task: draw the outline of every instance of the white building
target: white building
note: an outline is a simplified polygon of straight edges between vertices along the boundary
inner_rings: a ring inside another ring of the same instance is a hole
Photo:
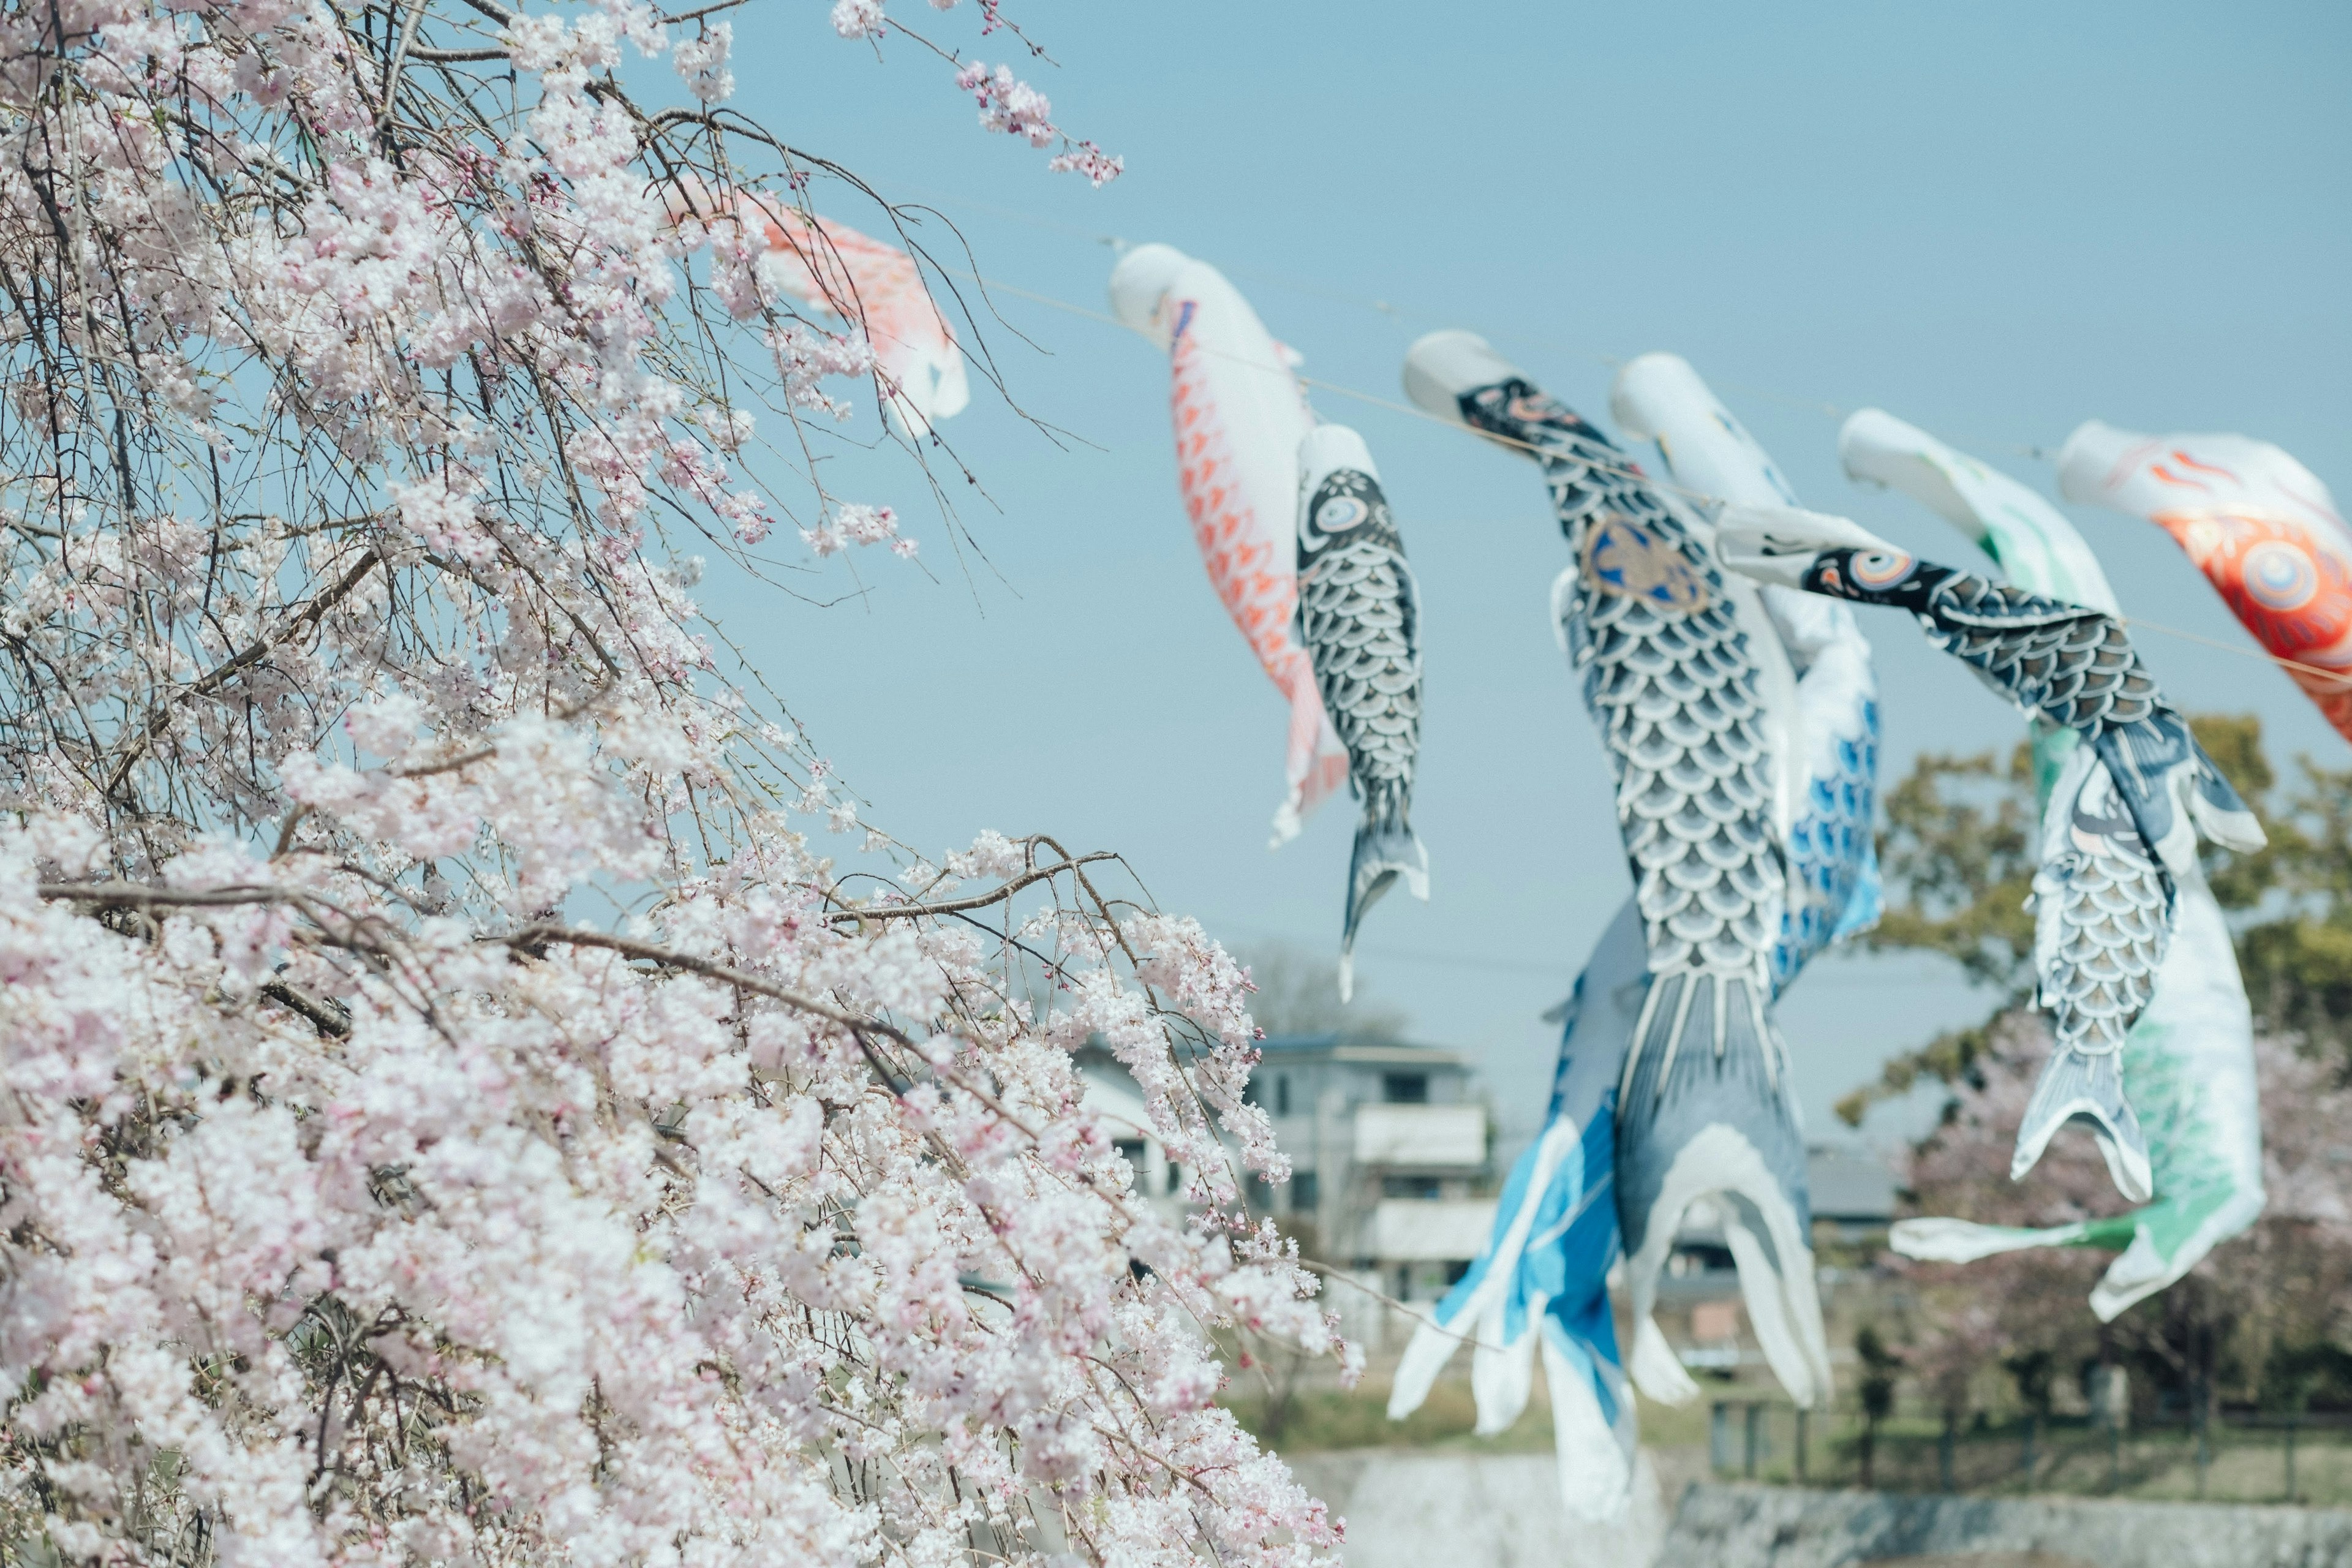
[[[1247,1194],[1254,1208],[1276,1216],[1311,1258],[1346,1269],[1375,1291],[1409,1302],[1431,1302],[1465,1272],[1487,1239],[1496,1205],[1491,1195],[1493,1123],[1465,1061],[1450,1050],[1404,1043],[1360,1041],[1326,1034],[1267,1038],[1247,1093],[1273,1121],[1278,1143],[1293,1163],[1293,1180],[1284,1187],[1254,1183]],[[1088,1049],[1078,1059],[1089,1085],[1086,1102],[1105,1118],[1135,1171],[1138,1190],[1163,1205],[1180,1204],[1183,1175],[1150,1133],[1133,1082],[1108,1052]],[[1371,1332],[1384,1319],[1370,1297],[1341,1288],[1331,1298],[1360,1332]]]
[[[1464,1272],[1486,1242],[1496,1204],[1485,1192],[1491,1173],[1491,1121],[1462,1058],[1449,1051],[1420,1045],[1360,1041],[1327,1034],[1267,1038],[1250,1094],[1272,1117],[1279,1143],[1294,1163],[1289,1188],[1259,1192],[1258,1200],[1291,1223],[1324,1260],[1349,1268],[1386,1293],[1406,1300],[1432,1300]]]

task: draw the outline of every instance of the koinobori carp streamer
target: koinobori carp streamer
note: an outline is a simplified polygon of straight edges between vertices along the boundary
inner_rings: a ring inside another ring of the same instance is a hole
[[[1869,647],[1851,610],[1841,603],[1735,574],[1726,576],[1765,667],[1776,644],[1794,686],[1765,679],[1766,717],[1780,782],[1779,820],[1790,872],[1790,890],[1772,958],[1775,989],[1784,990],[1809,960],[1834,941],[1875,924],[1883,897],[1873,835],[1880,730],[1876,683]],[[1794,494],[1770,458],[1686,362],[1671,353],[1647,353],[1629,363],[1618,374],[1611,404],[1620,427],[1655,441],[1677,487],[1699,504],[1794,505]]]
[[[969,387],[961,350],[910,254],[833,220],[811,215],[768,194],[738,189],[714,190],[689,177],[673,185],[667,200],[673,222],[698,222],[709,231],[734,230],[743,252],[741,259],[768,284],[790,294],[803,306],[845,319],[863,331],[887,404],[913,436],[928,435],[936,421],[957,415],[969,405]]]
[[[2120,1253],[2091,1294],[2092,1310],[2105,1321],[2182,1277],[2218,1245],[2249,1227],[2264,1205],[2263,1146],[2251,1012],[2228,927],[2201,867],[2193,859],[2172,868],[2174,929],[2147,1007],[2124,1039],[2123,1083],[2147,1139],[2154,1199],[2125,1214],[2044,1227],[1991,1226],[1945,1215],[1904,1219],[1893,1227],[1893,1249],[1914,1258],[1957,1263],[2033,1247],[2095,1246]],[[2017,480],[1874,408],[1853,415],[1840,433],[1840,454],[1850,477],[1898,489],[1935,511],[1994,558],[2016,587],[2119,616],[2119,604],[2087,542],[2049,502]],[[2037,720],[2032,725],[2035,769],[2045,812],[2068,755],[2083,742],[2077,731]]]
[[[1341,1002],[1352,995],[1354,944],[1366,910],[1401,879],[1418,900],[1428,898],[1428,856],[1409,820],[1420,733],[1422,689],[1419,594],[1391,508],[1362,438],[1346,426],[1324,425],[1312,429],[1300,444],[1301,478],[1297,527],[1297,631],[1311,660],[1327,713],[1348,751],[1350,787],[1363,804],[1351,855],[1339,974]]]
[[[2059,457],[2060,486],[2066,499],[2146,517],[2171,534],[2264,649],[2276,657],[2338,732],[2352,741],[2352,536],[2324,483],[2277,446],[2236,435],[2140,435],[2093,420],[2073,431]]]
[[[2061,1125],[2080,1119],[2093,1129],[2120,1193],[2137,1204],[2153,1195],[2146,1136],[2126,1095],[2121,1058],[2126,1037],[2148,1005],[2174,923],[2174,879],[2194,860],[2200,835],[2237,849],[2261,847],[2261,827],[2161,694],[2115,616],[2051,599],[1908,555],[1844,519],[1785,509],[1735,509],[1725,517],[1720,544],[1726,564],[1754,576],[1830,595],[1911,611],[1927,635],[2034,718],[2077,731],[2084,742],[2065,760],[2042,826],[2040,868],[2034,880],[2038,993],[2058,1037],[2027,1110],[2012,1163],[2013,1177],[2029,1171]]]
[[[1292,367],[1294,356],[1272,337],[1242,295],[1217,269],[1164,244],[1130,248],[1114,268],[1108,291],[1118,319],[1169,351],[1179,485],[1212,584],[1265,671],[1289,704],[1285,796],[1274,817],[1274,845],[1297,836],[1306,816],[1340,789],[1349,777],[1349,755],[1328,716],[1311,658],[1297,638],[1297,592],[1294,523],[1298,504],[1300,445],[1315,423]]]
[[[1793,1397],[1810,1405],[1827,1390],[1826,1354],[1813,1358],[1803,1326],[1820,1321],[1810,1254],[1803,1147],[1781,1043],[1769,1018],[1772,956],[1786,900],[1763,668],[1705,541],[1706,524],[1642,474],[1614,445],[1470,333],[1444,332],[1421,339],[1408,356],[1404,383],[1414,402],[1538,460],[1575,562],[1553,585],[1554,617],[1615,771],[1620,826],[1633,877],[1643,957],[1635,1010],[1622,1036],[1591,1043],[1617,1064],[1613,1170],[1633,1314],[1633,1376],[1647,1393],[1679,1402],[1696,1391],[1652,1320],[1659,1268],[1684,1211],[1705,1197],[1722,1197],[1738,1218],[1731,1235],[1749,1309]],[[1590,968],[1580,995],[1596,994]]]
[[[1649,988],[1648,952],[1639,902],[1629,899],[1594,949],[1569,999],[1554,1016],[1562,1026],[1562,1043],[1543,1130],[1504,1183],[1488,1246],[1411,1338],[1395,1373],[1387,1415],[1400,1420],[1422,1405],[1441,1370],[1466,1338],[1471,1342],[1477,1431],[1492,1434],[1514,1426],[1531,1396],[1534,1362],[1539,1345],[1553,1416],[1558,1484],[1566,1511],[1579,1518],[1614,1519],[1629,1505],[1637,1439],[1634,1403],[1622,1361],[1608,1291],[1608,1276],[1621,1251],[1615,1182],[1615,1110],[1623,1063]]]

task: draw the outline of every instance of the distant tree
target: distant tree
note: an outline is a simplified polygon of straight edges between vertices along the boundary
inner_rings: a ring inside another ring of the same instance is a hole
[[[1886,796],[1881,855],[1890,899],[1879,926],[1864,939],[1874,951],[1927,950],[1957,962],[1971,980],[1997,988],[2000,995],[1992,1016],[2025,1002],[2032,991],[2032,918],[2025,907],[2035,863],[2035,819],[2031,749],[2020,744],[2004,763],[1990,752],[1971,757],[1927,755]],[[1922,1077],[1949,1083],[1964,1081],[1988,1044],[1989,1019],[1947,1032],[1885,1064],[1879,1083],[1860,1087],[1839,1101],[1835,1110],[1847,1123],[1859,1126],[1872,1103],[1907,1093]]]
[[[1412,1024],[1411,1016],[1402,1009],[1370,1002],[1360,984],[1354,1002],[1343,1005],[1339,998],[1336,961],[1278,942],[1246,950],[1241,954],[1256,991],[1251,1001],[1251,1014],[1268,1037],[1338,1033],[1358,1040],[1394,1041],[1402,1038]]]
[[[2316,1397],[2330,1394],[2339,1400],[2352,1386],[2352,1349],[2321,1339],[2274,1342],[2263,1365],[2260,1402],[2264,1409],[2293,1415],[2307,1410]]]
[[[1874,1325],[1864,1325],[1855,1335],[1855,1352],[1864,1367],[1858,1391],[1864,1421],[1861,1450],[1861,1478],[1864,1488],[1874,1488],[1875,1445],[1881,1425],[1893,1412],[1898,1378],[1904,1365],[1903,1358],[1889,1348]]]
[[[2261,751],[2259,723],[2252,716],[2196,721],[2200,740],[2263,816],[2271,840],[2263,852],[2249,857],[2221,856],[2209,871],[2224,909],[2262,914],[2241,929],[2236,944],[2250,998],[2258,1020],[2352,1068],[2352,769],[2324,769],[2307,757],[2298,759],[2296,787],[2283,804],[2273,805],[2273,774]]]
[[[2352,1123],[2352,1090],[2343,1087],[2335,1066],[2263,1035],[2255,1042],[2263,1110],[2265,1213],[2246,1234],[2224,1244],[2179,1283],[2127,1310],[2106,1331],[2108,1345],[2152,1384],[2193,1398],[2231,1396],[2274,1405],[2299,1347],[2352,1345],[2352,1173],[2342,1162],[2343,1129]],[[2008,1178],[2009,1154],[2048,1034],[2039,1017],[2017,1011],[1997,1018],[1938,1128],[1914,1150],[1907,1167],[1906,1209],[2001,1225],[2051,1226],[2124,1210],[2102,1161],[2087,1139],[2059,1139],[2022,1184]],[[1960,1266],[1899,1263],[1919,1302],[1910,1363],[1954,1416],[1966,1406],[1974,1375],[1995,1359],[2046,1350],[2059,1367],[2098,1356],[2101,1334],[2084,1297],[2113,1255],[2094,1248],[2018,1251]],[[2335,1361],[2311,1352],[2313,1397],[2352,1402],[2352,1357]]]
[[[2035,1469],[2042,1434],[2052,1409],[2054,1394],[2057,1357],[2048,1347],[2037,1345],[2023,1350],[2004,1359],[2003,1367],[2010,1373],[2030,1420],[2022,1468],[2030,1480]]]
[[[1985,1021],[1947,1032],[1885,1064],[1879,1082],[1855,1089],[1837,1104],[1840,1118],[1858,1126],[1874,1102],[1908,1093],[1923,1078],[1950,1084],[1974,1080],[1975,1062],[1990,1047],[1992,1021],[2031,997],[2033,922],[2026,903],[2036,862],[2036,807],[2031,750],[2021,743],[2004,762],[1994,754],[1924,756],[1886,797],[1882,854],[1889,892],[1888,911],[1866,941],[1872,949],[1938,952],[2000,994]],[[2352,1070],[2352,769],[2330,770],[2302,758],[2294,788],[2281,800],[2256,716],[2207,716],[2190,721],[2200,741],[2261,818],[2271,841],[2258,855],[2240,856],[2208,847],[2206,869],[2219,901],[2236,920],[2238,955],[2258,1022]]]

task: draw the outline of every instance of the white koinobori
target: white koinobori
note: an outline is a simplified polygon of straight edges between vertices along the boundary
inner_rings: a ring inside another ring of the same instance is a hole
[[[1350,787],[1363,805],[1352,851],[1339,974],[1341,1001],[1352,997],[1354,944],[1365,912],[1400,879],[1421,900],[1428,898],[1427,852],[1409,823],[1420,728],[1422,672],[1418,591],[1391,512],[1362,437],[1346,426],[1323,425],[1307,433],[1299,447],[1300,486],[1297,524],[1297,630],[1312,663],[1327,713],[1348,751]]]
[[[1906,1219],[1893,1227],[1893,1249],[1916,1258],[1956,1263],[2033,1247],[2084,1246],[2121,1252],[2091,1294],[2091,1306],[2103,1321],[2181,1278],[2220,1243],[2249,1227],[2264,1205],[2262,1140],[2251,1013],[2223,914],[2200,866],[2192,860],[2174,869],[2175,928],[2147,1008],[2125,1038],[2124,1086],[2147,1139],[2154,1201],[2126,1214],[2047,1227],[1990,1226],[1950,1216]],[[2016,586],[2116,616],[2119,605],[2089,545],[2049,501],[2017,481],[1878,409],[1852,416],[1840,434],[1840,453],[1850,477],[1901,489],[1942,516],[1995,559]],[[2037,778],[2044,811],[2067,758],[2082,742],[2076,731],[2038,721],[2032,726]]]
[[[1636,884],[1635,900],[1598,950],[1570,1001],[1550,1125],[1508,1183],[1493,1245],[1444,1307],[1450,1322],[1475,1329],[1482,1426],[1490,1427],[1525,1398],[1530,1331],[1540,1333],[1558,1428],[1563,1496],[1579,1513],[1611,1514],[1624,1507],[1633,1428],[1601,1280],[1618,1242],[1603,1222],[1612,1188],[1629,1253],[1643,1261],[1668,1239],[1686,1207],[1710,1194],[1731,1213],[1749,1312],[1791,1394],[1809,1403],[1827,1392],[1826,1355],[1805,1342],[1820,1317],[1810,1253],[1802,1147],[1781,1044],[1768,1017],[1773,948],[1783,931],[1782,815],[1764,704],[1779,642],[1754,643],[1705,544],[1706,523],[1648,481],[1609,440],[1468,333],[1424,337],[1408,355],[1404,384],[1416,403],[1537,458],[1576,562],[1554,585],[1555,619],[1616,773],[1618,818]],[[1629,1269],[1635,1332],[1632,1372],[1645,1392],[1678,1401],[1696,1391],[1651,1319],[1657,1271]],[[1398,1375],[1392,1415],[1417,1404],[1459,1332],[1419,1335]]]
[[[1297,596],[1295,523],[1299,485],[1299,448],[1315,422],[1293,368],[1297,357],[1272,337],[1242,295],[1217,269],[1167,245],[1150,244],[1126,251],[1108,280],[1111,303],[1118,321],[1163,347],[1171,355],[1171,400],[1180,488],[1212,584],[1267,674],[1288,701],[1285,796],[1273,822],[1276,847],[1299,833],[1304,817],[1339,789],[1349,775],[1349,756],[1328,717],[1312,661],[1295,637]]]
[[[2065,757],[2043,819],[2034,891],[2037,991],[2057,1038],[2027,1107],[2011,1173],[2021,1177],[2062,1125],[2079,1121],[2094,1131],[2119,1191],[2137,1204],[2153,1196],[2146,1134],[2126,1094],[2122,1058],[2126,1035],[2147,1008],[2174,928],[2176,884],[2195,864],[2199,837],[2246,850],[2263,844],[2261,827],[2156,686],[2116,616],[2043,596],[1908,555],[1844,519],[1784,508],[1728,510],[1718,543],[1726,564],[1763,580],[1911,612],[1929,636],[2028,715],[2077,731],[2084,742]]]

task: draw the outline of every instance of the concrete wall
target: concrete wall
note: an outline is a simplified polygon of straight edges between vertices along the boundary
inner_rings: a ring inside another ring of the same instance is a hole
[[[2004,1499],[1831,1491],[1701,1482],[1683,1492],[1657,1568],[2352,1568],[2352,1512],[2294,1508],[2152,1503],[2048,1498]]]
[[[1625,1518],[1608,1526],[1568,1520],[1560,1507],[1553,1458],[1549,1454],[1458,1455],[1441,1452],[1368,1450],[1290,1457],[1287,1461],[1304,1484],[1347,1522],[1345,1561],[1349,1568],[1650,1568],[1668,1523],[1656,1468],[1644,1452],[1632,1505]]]
[[[1663,1492],[1680,1497],[1671,1510],[1663,1500],[1658,1458],[1645,1450],[1632,1507],[1624,1520],[1602,1526],[1565,1517],[1549,1454],[1483,1455],[1370,1450],[1292,1457],[1289,1462],[1303,1482],[1346,1521],[1348,1568],[2352,1568],[2352,1512],[2294,1508],[2128,1502],[2063,1499],[1999,1499],[1816,1490],[1705,1481],[1679,1468],[1688,1458],[1668,1454]]]

